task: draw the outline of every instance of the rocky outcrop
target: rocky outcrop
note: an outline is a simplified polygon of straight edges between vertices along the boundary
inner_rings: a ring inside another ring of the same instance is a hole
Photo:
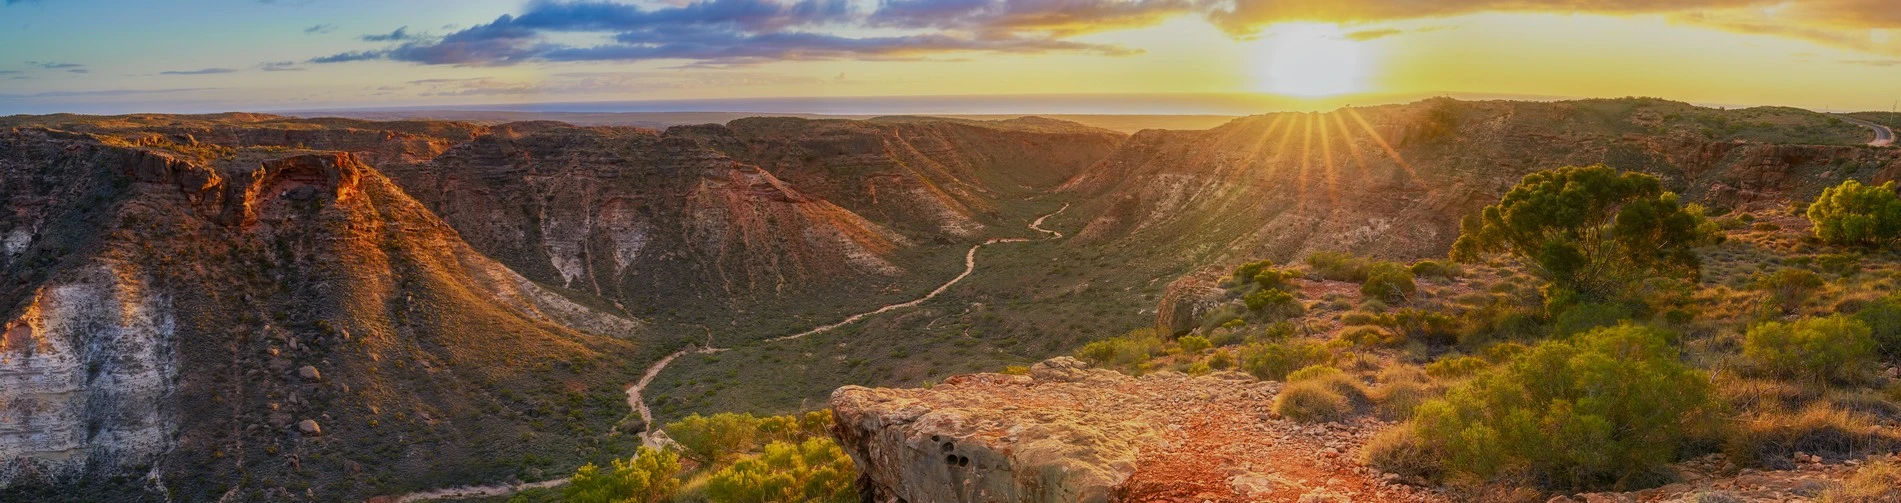
[[[1219,272],[1211,270],[1198,274],[1184,276],[1169,283],[1158,303],[1156,315],[1156,326],[1165,330],[1172,334],[1183,334],[1196,327],[1196,323],[1214,307],[1221,303],[1227,291],[1219,286]]]
[[[1036,364],[1027,375],[977,374],[953,377],[929,389],[873,389],[851,386],[838,389],[830,400],[836,423],[833,434],[863,472],[862,489],[876,501],[936,502],[1293,501],[1305,495],[1335,495],[1359,500],[1400,501],[1428,498],[1422,492],[1387,482],[1342,457],[1381,425],[1370,423],[1316,427],[1302,426],[1272,417],[1267,410],[1280,385],[1229,372],[1200,377],[1165,372],[1137,378],[1086,366],[1066,356]]]

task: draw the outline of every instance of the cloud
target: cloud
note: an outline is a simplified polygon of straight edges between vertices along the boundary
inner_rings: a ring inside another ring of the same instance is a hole
[[[319,34],[330,33],[336,31],[337,27],[332,24],[316,24],[303,29],[303,33],[308,34]]]
[[[633,5],[603,2],[534,3],[522,15],[503,15],[492,21],[440,37],[420,38],[400,30],[374,40],[408,40],[383,49],[347,52],[313,59],[313,63],[333,63],[384,58],[421,64],[486,66],[538,61],[615,61],[680,60],[726,65],[782,60],[878,59],[916,59],[938,53],[965,52],[1018,53],[1073,52],[1107,55],[1125,55],[1139,52],[1118,46],[1062,40],[1062,36],[1075,32],[1070,21],[1056,18],[1048,9],[1014,11],[1025,16],[1011,28],[974,30],[948,29],[983,24],[975,18],[954,23],[931,21],[926,16],[934,7],[917,3],[883,6],[908,10],[881,17],[859,13],[849,0],[798,0],[787,3],[770,0],[704,0],[681,5],[648,9]],[[911,33],[856,37],[826,33],[822,30],[842,26],[911,28]],[[609,42],[587,45],[553,42],[550,34],[599,34]],[[1056,3],[1064,0],[1035,0]]]
[[[200,75],[225,74],[237,72],[237,70],[228,68],[206,68],[195,70],[182,70],[166,71],[160,72],[160,75]]]
[[[1358,41],[1364,41],[1377,39],[1406,33],[1403,30],[1387,28],[1389,29],[1375,29],[1351,32],[1344,35],[1347,39]]]
[[[44,69],[60,69],[81,68],[87,65],[71,63],[57,62],[25,61],[27,65],[38,67]]]
[[[928,28],[987,31],[1031,32],[1061,35],[1071,35],[1153,25],[1171,17],[1196,12],[1200,4],[1192,0],[886,0],[866,19],[872,27]]]
[[[6,0],[4,5],[12,5],[28,3],[38,3],[39,0]]]
[[[78,68],[66,69],[66,72],[70,73],[79,74],[88,74],[92,71],[88,69]]]
[[[4,98],[35,98],[58,97],[98,97],[180,93],[187,92],[218,90],[222,88],[168,88],[164,89],[124,89],[85,91],[58,91],[27,94],[0,94]]]
[[[421,37],[407,33],[407,26],[399,28],[388,34],[378,34],[364,35],[358,38],[364,41],[377,42],[403,41],[419,39]]]
[[[0,75],[14,75],[21,74],[24,72],[17,70],[0,70]]]
[[[280,62],[271,62],[261,63],[257,66],[260,70],[268,72],[295,71],[305,71],[306,69],[301,67],[297,67],[295,62],[291,61],[282,61]]]

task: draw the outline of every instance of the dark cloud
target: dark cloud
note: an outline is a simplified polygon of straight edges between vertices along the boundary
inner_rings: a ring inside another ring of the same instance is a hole
[[[87,65],[80,64],[57,62],[25,61],[26,65],[34,66],[45,69],[59,69],[82,68]]]
[[[333,55],[314,58],[307,61],[311,63],[334,63],[369,60],[382,59],[387,56],[387,51],[357,51],[355,52],[346,52]]]
[[[987,31],[1035,32],[1057,34],[1078,34],[1152,25],[1170,17],[1196,12],[1200,4],[1192,0],[885,0],[867,19],[868,24],[882,27],[927,28]]]
[[[358,38],[364,41],[377,42],[386,42],[416,40],[420,38],[416,35],[411,34],[407,32],[407,26],[399,28],[388,34],[378,34],[364,35]]]
[[[237,72],[237,70],[228,68],[206,68],[195,70],[182,70],[166,71],[160,72],[160,75],[200,75],[225,74]]]
[[[82,74],[88,74],[92,71],[88,69],[78,68],[74,68],[72,69],[68,69],[65,71],[69,73]]]
[[[282,61],[280,62],[268,62],[259,64],[258,69],[269,72],[292,71],[304,71],[305,68],[295,66],[297,63],[290,61]]]
[[[316,24],[303,29],[303,33],[308,34],[317,34],[330,33],[336,31],[337,27],[332,24]]]

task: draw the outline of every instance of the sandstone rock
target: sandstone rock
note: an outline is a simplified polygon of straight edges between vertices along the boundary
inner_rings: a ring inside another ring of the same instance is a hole
[[[306,419],[301,421],[297,424],[298,430],[302,433],[315,436],[317,435],[321,435],[321,427],[315,420]]]
[[[306,380],[316,381],[321,379],[321,374],[318,369],[313,366],[305,365],[307,366],[300,367],[297,372],[299,377]]]

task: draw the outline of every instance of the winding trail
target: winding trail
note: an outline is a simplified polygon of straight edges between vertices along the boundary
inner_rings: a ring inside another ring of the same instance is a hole
[[[645,447],[660,448],[667,442],[656,438],[651,411],[644,401],[642,393],[661,372],[676,359],[689,353],[708,354],[721,352],[732,348],[714,347],[712,331],[702,326],[708,332],[705,345],[692,344],[661,359],[649,367],[638,381],[629,385],[626,391],[629,407],[642,419],[643,431],[638,435]],[[917,306],[936,297],[974,273],[976,266],[976,253],[988,245],[1033,241],[1028,238],[993,238],[971,247],[965,255],[965,271],[923,296],[906,302],[886,305],[874,310],[852,315],[838,322],[821,326],[796,334],[767,339],[762,343],[771,343],[797,339],[837,329],[876,315],[896,310]],[[533,483],[468,486],[409,493],[391,500],[379,499],[396,503],[408,503],[436,500],[502,496],[533,488],[551,488],[569,483],[568,477]],[[1071,205],[1067,203],[1056,211],[1039,217],[1029,224],[1028,228],[1047,236],[1044,241],[1064,238],[1064,233],[1042,227],[1046,220],[1067,210]],[[610,429],[610,433],[619,431],[617,425]]]

